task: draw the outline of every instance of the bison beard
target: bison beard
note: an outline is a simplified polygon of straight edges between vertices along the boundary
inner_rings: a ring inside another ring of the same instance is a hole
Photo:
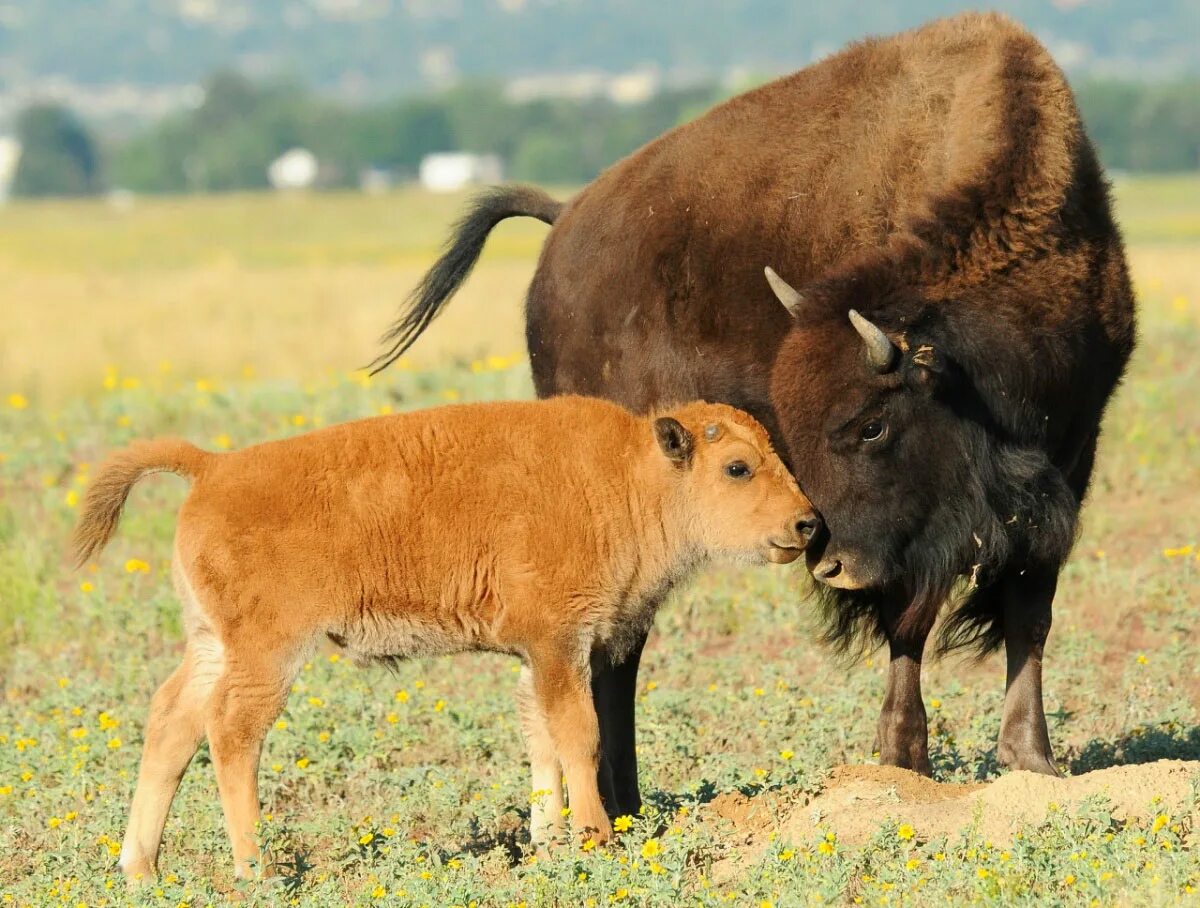
[[[700,398],[729,403],[752,413],[770,432],[830,531],[809,547],[826,582],[851,589],[817,588],[827,638],[845,651],[886,640],[892,663],[878,732],[882,761],[930,772],[920,670],[928,635],[946,602],[940,648],[1006,649],[1008,675],[997,755],[1006,766],[1056,773],[1042,704],[1041,662],[1059,570],[1069,551],[1090,477],[1102,414],[1134,347],[1135,314],[1121,239],[1111,215],[1108,190],[1063,75],[1033,37],[1003,16],[966,14],[887,38],[861,42],[807,69],[732,99],[620,161],[563,207],[536,190],[509,187],[483,197],[410,301],[379,364],[390,362],[427,326],[470,271],[492,226],[503,217],[525,214],[553,224],[526,301],[527,337],[537,394],[577,393],[610,398],[641,412],[667,402]],[[623,666],[596,665],[593,680],[605,755],[602,789],[610,812],[637,812],[638,795],[633,713],[639,645]]]
[[[823,641],[841,652],[852,656],[886,642],[894,603],[905,605],[893,624],[900,636],[931,627],[945,605],[947,614],[940,631],[939,651],[974,648],[981,656],[998,648],[1004,641],[1003,603],[995,594],[995,582],[1004,567],[1014,563],[1026,565],[1025,570],[1054,570],[1067,556],[1074,541],[1079,501],[1041,452],[995,444],[980,430],[970,440],[968,454],[974,470],[967,493],[949,500],[930,514],[924,531],[905,548],[894,569],[903,578],[896,588],[885,590],[842,590],[815,584],[814,595],[824,627]],[[970,565],[969,575],[964,576],[963,565]]]

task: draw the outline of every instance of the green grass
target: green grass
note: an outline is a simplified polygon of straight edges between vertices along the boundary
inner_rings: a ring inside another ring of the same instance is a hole
[[[242,885],[243,904],[360,905],[789,905],[860,900],[865,904],[1168,904],[1188,901],[1199,882],[1195,804],[1160,827],[1125,823],[1100,803],[1058,813],[1014,842],[908,840],[889,822],[866,847],[828,840],[820,826],[787,841],[770,830],[815,791],[835,764],[869,762],[885,672],[879,653],[847,667],[817,645],[799,567],[711,570],[664,608],[644,660],[638,709],[646,812],[607,850],[567,849],[550,862],[524,856],[529,804],[527,773],[513,704],[514,660],[483,655],[406,663],[393,674],[319,656],[305,669],[263,759],[264,840],[293,867],[281,881]],[[174,514],[186,487],[174,477],[155,477],[136,489],[118,536],[100,559],[77,574],[64,567],[63,554],[81,488],[105,453],[135,437],[175,432],[211,447],[238,446],[392,408],[529,395],[529,378],[522,362],[398,371],[370,383],[343,373],[305,381],[214,379],[208,387],[169,373],[72,396],[61,406],[42,406],[34,396],[0,399],[0,895],[16,905],[221,904],[235,891],[211,766],[203,749],[186,776],[167,827],[159,881],[131,896],[113,865],[132,789],[148,697],[180,657],[181,629],[167,573]],[[1166,757],[1200,759],[1195,619],[1200,603],[1200,406],[1200,300],[1192,291],[1196,244],[1137,226],[1151,253],[1137,275],[1143,291],[1142,345],[1111,411],[1080,541],[1062,582],[1046,664],[1047,705],[1058,758],[1069,773]],[[950,782],[993,778],[1004,669],[995,657],[977,663],[955,659],[928,665],[925,684],[935,773]],[[306,222],[294,242],[335,256],[377,254],[336,225]],[[290,241],[247,230],[237,255],[286,267]],[[205,241],[165,214],[164,255],[204,261]],[[35,222],[46,238],[70,232],[52,207],[4,212],[5,227]],[[237,199],[181,202],[199,223],[236,225]],[[1168,205],[1178,190],[1147,183],[1119,190],[1123,206]],[[759,814],[739,827],[720,819],[713,803],[740,793]],[[96,255],[89,268],[120,269],[124,254],[114,248]],[[318,344],[333,322],[308,326]],[[350,218],[330,200],[330,218]],[[318,374],[299,362],[297,377]]]
[[[239,194],[193,197],[144,197],[125,207],[101,201],[43,201],[0,207],[0,231],[7,237],[0,261],[17,263],[32,270],[134,272],[230,263],[259,268],[349,264],[382,265],[418,259],[422,264],[438,250],[450,222],[458,216],[468,197],[464,194],[429,194],[411,188],[380,195],[341,192],[287,195]],[[498,258],[534,259],[544,237],[546,227],[526,218],[510,224],[488,252]]]
[[[1114,195],[1120,215],[1121,225],[1127,240],[1138,243],[1163,242],[1185,243],[1200,240],[1200,181],[1194,173],[1169,176],[1157,176],[1121,177],[1114,181]]]

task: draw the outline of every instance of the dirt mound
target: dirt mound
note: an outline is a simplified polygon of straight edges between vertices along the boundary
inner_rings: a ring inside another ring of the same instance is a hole
[[[962,784],[937,782],[904,769],[871,765],[834,767],[820,793],[809,800],[800,794],[777,790],[754,797],[734,794],[720,796],[704,808],[705,819],[730,825],[730,845],[735,847],[724,867],[714,868],[714,880],[732,872],[733,867],[757,859],[772,832],[786,841],[809,842],[818,830],[833,831],[844,844],[863,844],[882,829],[906,822],[919,840],[958,836],[973,830],[996,844],[1007,842],[1024,826],[1041,824],[1053,809],[1073,813],[1087,798],[1101,797],[1120,819],[1147,819],[1162,811],[1176,815],[1190,805],[1194,783],[1200,783],[1200,761],[1163,760],[1153,763],[1109,768],[1069,778],[1054,778],[1023,771],[1009,772],[992,782]]]
[[[1023,771],[1010,772],[989,783],[962,784],[940,783],[894,767],[867,766],[835,768],[822,792],[780,824],[780,833],[794,839],[807,838],[816,827],[831,829],[846,843],[862,843],[888,823],[909,823],[919,838],[953,837],[974,827],[986,838],[998,842],[1008,839],[1024,825],[1042,823],[1053,808],[1071,812],[1086,799],[1100,795],[1120,818],[1143,818],[1163,810],[1172,811],[1190,799],[1193,779],[1200,779],[1200,762],[1163,760],[1156,763],[1108,768],[1069,778],[1054,778]]]

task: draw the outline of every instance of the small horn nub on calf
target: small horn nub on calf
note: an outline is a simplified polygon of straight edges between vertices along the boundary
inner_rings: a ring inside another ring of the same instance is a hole
[[[853,309],[849,309],[849,319],[852,325],[864,341],[869,362],[877,372],[882,373],[890,371],[895,361],[897,349],[895,345],[885,333],[869,320]]]

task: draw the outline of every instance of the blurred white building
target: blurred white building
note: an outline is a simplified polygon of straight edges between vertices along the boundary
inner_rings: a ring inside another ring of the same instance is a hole
[[[483,155],[464,152],[443,152],[426,155],[419,165],[419,181],[424,188],[436,192],[451,192],[468,186],[500,182],[503,177],[502,164],[498,156],[490,154]]]
[[[317,157],[310,151],[303,148],[293,148],[284,153],[268,166],[268,180],[276,190],[293,190],[310,188],[316,183],[319,167]]]
[[[18,163],[20,159],[21,149],[20,143],[14,138],[9,136],[0,136],[0,204],[8,199],[12,183],[15,177]]]

